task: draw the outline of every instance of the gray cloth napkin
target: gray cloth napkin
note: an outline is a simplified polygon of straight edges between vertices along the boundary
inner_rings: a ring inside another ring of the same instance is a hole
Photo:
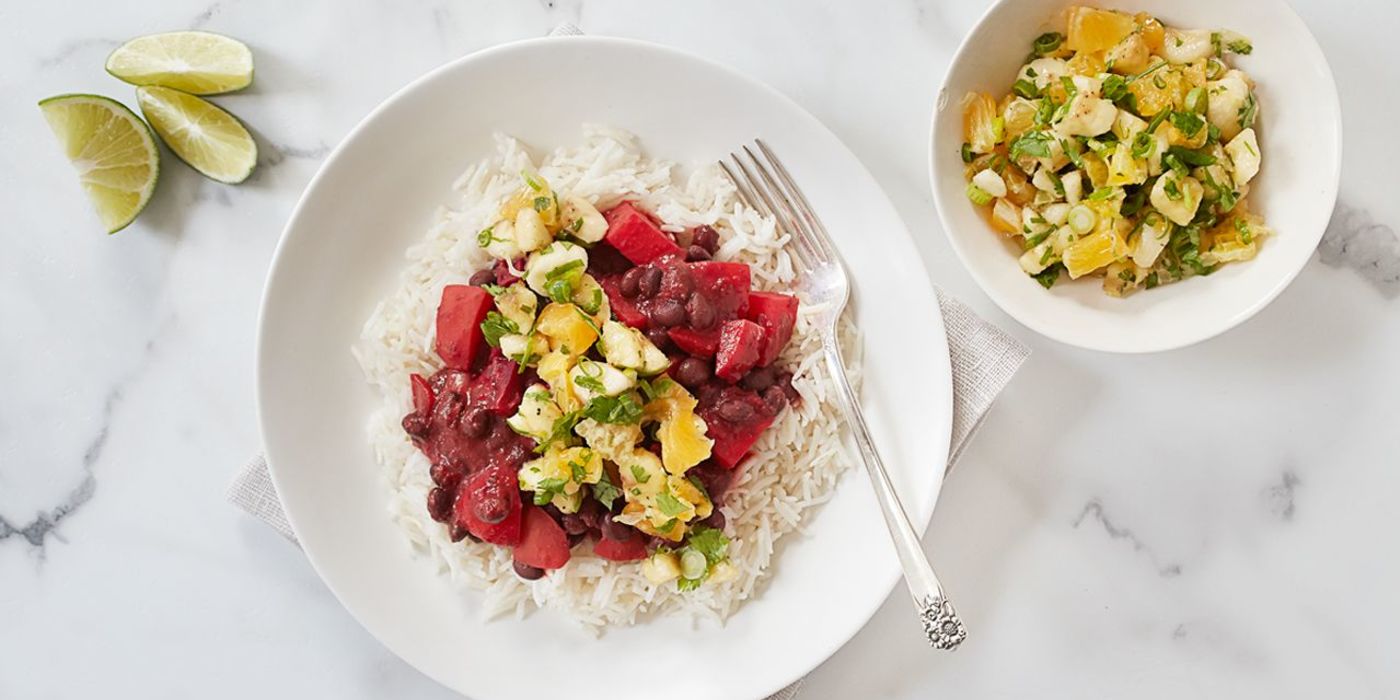
[[[1029,349],[997,327],[980,318],[968,307],[938,290],[938,298],[947,332],[954,394],[953,420],[948,468],[954,464],[990,409],[994,401],[1029,355]],[[264,458],[260,453],[247,463],[235,477],[226,495],[235,506],[256,517],[294,543],[296,538],[279,500]],[[793,700],[799,693],[803,680],[799,680],[771,696],[767,700]],[[583,32],[571,24],[561,24],[550,32],[549,36],[580,36]]]

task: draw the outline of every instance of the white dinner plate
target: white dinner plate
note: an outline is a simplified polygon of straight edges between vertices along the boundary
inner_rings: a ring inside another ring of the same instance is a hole
[[[434,70],[385,101],[351,132],[312,180],[283,233],[267,283],[261,311],[257,364],[259,418],[274,481],[301,545],[328,587],[371,634],[423,673],[476,700],[555,697],[577,700],[760,698],[797,679],[833,653],[865,624],[898,580],[898,565],[866,478],[853,464],[831,502],[811,514],[805,533],[782,542],[768,583],[723,626],[666,617],[595,637],[553,612],[537,612],[522,619],[481,620],[479,594],[456,589],[425,557],[416,557],[387,512],[390,493],[366,441],[366,424],[376,400],[349,351],[375,303],[390,291],[401,270],[404,250],[422,237],[461,170],[492,152],[492,131],[505,131],[540,149],[578,142],[583,121],[630,129],[651,156],[690,164],[714,161],[741,143],[764,137],[785,160],[833,233],[854,275],[856,309],[866,346],[865,411],[912,520],[922,530],[932,514],[948,453],[952,394],[945,334],[937,301],[904,224],[873,178],[835,136],[792,101],[748,77],[677,51],[629,40],[581,37],[524,41],[476,53]],[[911,607],[907,643],[924,643]]]

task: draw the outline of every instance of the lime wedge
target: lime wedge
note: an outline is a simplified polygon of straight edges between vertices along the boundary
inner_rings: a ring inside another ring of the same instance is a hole
[[[83,94],[64,94],[42,100],[39,105],[50,126],[62,145],[68,158],[77,170],[83,186],[109,233],[114,233],[131,223],[147,204],[155,188],[159,172],[159,151],[149,127],[127,107],[107,97]]]
[[[107,59],[106,70],[116,78],[135,85],[155,85],[173,88],[200,95],[217,94],[241,89],[251,84],[253,79],[253,61],[251,52],[246,45],[229,37],[202,31],[181,31],[138,37],[117,48]]]
[[[171,88],[144,86],[137,89],[138,102],[143,113],[158,135],[176,155],[200,173],[212,179],[229,184],[241,183],[252,173],[257,161],[257,147],[251,135],[234,116],[204,99]]]

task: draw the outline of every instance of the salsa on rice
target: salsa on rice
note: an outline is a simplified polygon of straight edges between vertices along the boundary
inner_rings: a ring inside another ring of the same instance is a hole
[[[599,557],[618,562],[641,561],[646,577],[656,585],[674,580],[682,591],[734,576],[720,504],[755,442],[788,404],[798,401],[790,373],[777,363],[797,321],[798,299],[789,295],[752,290],[748,264],[713,260],[721,234],[709,225],[669,234],[647,213],[628,201],[600,213],[588,199],[557,194],[540,176],[525,172],[523,185],[476,240],[496,261],[471,277],[470,284],[444,286],[437,311],[435,349],[444,366],[430,377],[410,376],[414,410],[402,419],[403,429],[431,463],[432,488],[426,499],[430,517],[448,526],[453,542],[469,538],[512,549],[515,573],[528,581],[569,562],[571,549],[589,540]]]

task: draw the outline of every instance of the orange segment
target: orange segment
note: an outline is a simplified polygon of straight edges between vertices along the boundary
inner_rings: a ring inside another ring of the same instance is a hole
[[[990,95],[972,92],[967,94],[963,101],[964,119],[964,138],[974,153],[990,153],[1001,139],[1002,129],[998,128],[998,112],[996,102]]]
[[[1063,255],[1063,261],[1066,269],[1073,280],[1106,266],[1111,263],[1128,255],[1129,250],[1125,242],[1112,230],[1103,230],[1085,237],[1067,248]]]
[[[1076,52],[1103,52],[1120,42],[1138,27],[1133,18],[1123,13],[1087,7],[1074,7],[1069,10],[1067,48]]]

